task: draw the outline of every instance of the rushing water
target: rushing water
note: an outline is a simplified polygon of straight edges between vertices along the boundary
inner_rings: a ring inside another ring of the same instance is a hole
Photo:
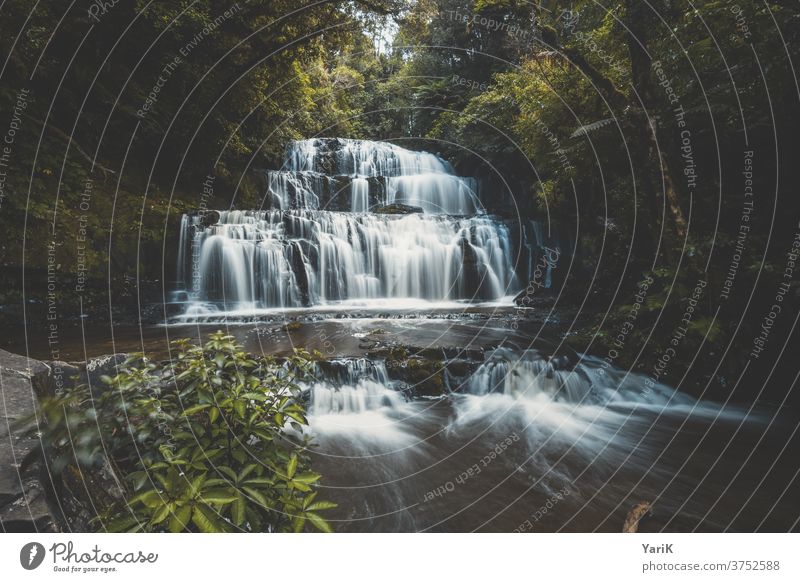
[[[653,519],[642,524],[643,530],[789,530],[796,515],[778,510],[800,491],[791,469],[774,463],[779,445],[798,444],[789,418],[765,407],[755,410],[698,401],[660,384],[646,390],[643,376],[603,367],[600,360],[583,356],[578,363],[565,357],[555,361],[531,349],[519,354],[499,349],[450,395],[434,400],[404,399],[401,386],[389,384],[383,364],[361,360],[338,363],[338,372],[311,384],[310,432],[316,436],[315,465],[326,477],[324,494],[340,503],[336,518],[339,529],[351,531],[556,531],[618,531],[632,505],[644,500],[654,502]]]
[[[324,139],[295,142],[288,147],[284,167],[267,173],[267,209],[223,211],[217,216],[184,215],[181,224],[178,273],[186,308],[172,323],[235,324],[231,329],[253,352],[286,353],[298,345],[322,351],[329,359],[318,364],[314,379],[305,383],[315,468],[324,475],[323,496],[340,503],[332,518],[339,530],[366,531],[555,531],[619,530],[631,505],[645,500],[653,503],[653,518],[641,524],[644,530],[788,530],[796,516],[781,509],[799,494],[791,464],[777,463],[786,447],[798,445],[789,412],[757,407],[748,409],[703,401],[586,355],[529,348],[542,328],[497,303],[517,290],[525,277],[538,287],[550,287],[563,253],[556,230],[532,220],[518,226],[517,244],[527,249],[526,259],[512,263],[512,239],[507,224],[483,212],[472,179],[456,176],[449,164],[435,155],[377,142]],[[409,363],[368,352],[377,345],[441,349],[442,360],[427,358],[429,374],[442,376],[445,389],[442,397],[423,397],[399,367]],[[288,315],[306,320],[294,330],[270,325]],[[411,214],[389,215],[382,212],[390,204],[416,207]],[[179,335],[188,328],[167,327]]]
[[[338,140],[295,142],[287,151],[286,170],[269,172],[268,183],[275,209],[259,211],[222,211],[216,224],[204,226],[204,216],[184,216],[181,223],[178,276],[189,299],[188,313],[308,306],[353,299],[497,300],[517,290],[508,229],[503,223],[481,212],[472,180],[455,176],[448,164],[433,154],[410,151],[384,143]],[[414,206],[423,211],[399,216],[369,212],[379,206],[399,204]]]

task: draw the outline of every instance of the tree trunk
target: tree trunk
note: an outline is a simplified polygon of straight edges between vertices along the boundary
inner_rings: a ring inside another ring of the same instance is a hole
[[[649,144],[647,157],[649,168],[660,172],[665,196],[676,234],[682,239],[686,234],[686,223],[680,201],[681,197],[664,147],[669,147],[667,142],[659,144],[658,137],[657,120],[649,116],[655,105],[654,90],[651,73],[652,61],[647,48],[647,38],[645,31],[647,27],[645,11],[649,9],[647,4],[637,0],[625,0],[627,36],[628,47],[631,64],[631,77],[633,86],[643,108],[638,114],[637,124]],[[656,192],[652,191],[644,194],[657,200]],[[655,208],[659,207],[656,201]]]

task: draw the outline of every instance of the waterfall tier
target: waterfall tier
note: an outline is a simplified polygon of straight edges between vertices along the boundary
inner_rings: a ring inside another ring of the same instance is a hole
[[[228,309],[245,309],[249,307],[295,307],[350,299],[413,298],[436,301],[465,299],[491,300],[503,297],[513,290],[514,274],[509,260],[510,252],[507,228],[485,217],[462,219],[416,214],[399,217],[368,214],[353,214],[308,210],[289,211],[223,211],[217,225],[201,228],[198,216],[184,222],[183,249],[197,249],[194,257],[184,250],[185,272],[193,272],[193,278],[185,283],[195,301],[224,303]]]
[[[454,175],[450,165],[432,153],[410,151],[388,143],[334,139],[296,141],[288,146],[283,170],[267,172],[266,203],[272,209],[260,211],[221,211],[215,223],[200,215],[184,216],[181,224],[178,276],[194,306],[214,304],[227,310],[298,307],[361,299],[421,299],[433,301],[463,300],[494,301],[517,291],[508,227],[482,212],[475,193],[475,180]],[[401,215],[386,213],[400,208]]]
[[[433,153],[412,151],[390,143],[336,138],[322,138],[291,142],[287,147],[284,167],[291,171],[311,171],[331,175],[347,175],[365,177],[390,176],[402,176],[433,173],[444,174],[453,174],[451,165]]]
[[[397,407],[405,401],[401,393],[393,389],[384,363],[376,362],[363,358],[353,359],[334,360],[318,366],[316,380],[303,386],[310,391],[309,414],[316,416],[334,414],[357,414],[386,407]]]

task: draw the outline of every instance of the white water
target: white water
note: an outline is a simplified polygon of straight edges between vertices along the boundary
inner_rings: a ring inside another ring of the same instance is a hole
[[[200,216],[184,216],[181,223],[178,277],[191,300],[182,319],[212,313],[322,305],[357,300],[494,301],[514,293],[517,287],[507,226],[481,212],[471,179],[455,176],[448,164],[433,154],[406,150],[392,144],[350,140],[309,140],[292,143],[287,150],[285,170],[268,172],[268,191],[276,209],[261,211],[221,211],[218,223],[204,228]],[[404,204],[421,208],[425,213],[391,215],[370,213],[376,195],[383,204]],[[346,212],[319,209],[322,199],[328,209],[342,204],[349,197]]]
[[[602,517],[617,514],[608,526],[618,531],[631,503],[656,495],[690,460],[696,471],[717,460],[719,452],[715,439],[704,442],[693,435],[713,429],[715,434],[731,434],[743,425],[745,433],[762,430],[767,417],[739,409],[696,400],[661,384],[646,384],[644,376],[604,366],[600,359],[582,356],[548,358],[534,350],[518,352],[499,348],[453,393],[439,400],[405,400],[399,386],[389,381],[384,364],[357,360],[338,364],[340,372],[328,372],[311,387],[310,430],[319,445],[317,464],[335,486],[330,495],[342,495],[351,511],[346,515],[353,529],[413,531],[428,528],[451,530],[468,530],[498,517],[498,528],[509,531],[524,521],[519,512],[533,512],[559,491],[569,496],[554,514],[553,529],[578,512],[593,490],[602,489],[591,505]],[[681,518],[700,519],[706,507],[720,499],[714,492],[707,501],[701,498],[682,511]],[[583,530],[597,526],[597,518],[587,517],[589,526],[580,522],[571,527]],[[660,499],[661,507],[677,506],[683,497]],[[503,512],[523,493],[519,511]],[[684,487],[690,471],[674,487]],[[465,471],[476,466],[479,470],[468,477]],[[617,505],[632,493],[633,501]],[[384,515],[379,527],[371,520]],[[685,456],[696,444],[699,448],[689,457]]]
[[[352,180],[351,186],[352,194],[352,212],[357,213],[366,212],[369,208],[369,181],[362,177],[357,177]]]
[[[714,403],[700,401],[660,383],[648,382],[645,376],[603,365],[603,360],[585,355],[546,357],[536,350],[517,351],[500,347],[488,355],[483,363],[450,395],[456,413],[451,423],[451,430],[477,423],[503,423],[510,418],[521,427],[540,433],[544,428],[563,432],[563,436],[576,437],[583,430],[591,437],[584,442],[576,439],[575,443],[579,448],[593,443],[611,441],[608,427],[622,424],[626,416],[657,413],[681,417],[691,416],[734,420],[744,416],[739,408],[722,408]],[[379,411],[394,413],[406,403],[400,389],[409,387],[390,382],[384,362],[362,359],[336,361],[334,371],[318,370],[318,380],[310,386],[312,394],[309,412],[313,417],[340,414],[351,415]]]
[[[287,147],[285,166],[289,170],[298,172],[313,171],[329,174],[351,175],[364,177],[395,176],[429,173],[452,174],[452,169],[449,164],[434,154],[409,150],[390,143],[338,138],[334,140],[311,139],[292,142]]]

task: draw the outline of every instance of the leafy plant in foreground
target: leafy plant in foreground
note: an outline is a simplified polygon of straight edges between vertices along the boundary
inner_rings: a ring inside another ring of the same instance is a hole
[[[46,447],[52,451],[56,470],[76,462],[84,471],[106,460],[124,476],[128,489],[125,501],[106,508],[97,519],[98,525],[109,531],[303,531],[309,524],[324,532],[332,529],[318,512],[335,507],[335,503],[318,499],[314,489],[321,476],[309,470],[308,441],[301,430],[307,423],[299,382],[311,370],[307,352],[298,351],[280,365],[272,358],[256,358],[244,352],[232,337],[217,331],[203,347],[178,339],[176,359],[161,365],[140,357],[129,359],[116,377],[103,377],[106,387],[99,395],[84,385],[44,402],[45,425],[41,437]]]

